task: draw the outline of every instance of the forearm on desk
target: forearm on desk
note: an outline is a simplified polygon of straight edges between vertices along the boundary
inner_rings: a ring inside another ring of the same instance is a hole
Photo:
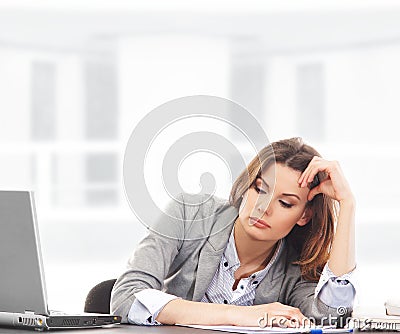
[[[181,299],[175,299],[166,304],[164,308],[160,312],[156,320],[161,323],[170,325],[177,324],[219,325],[233,325],[232,314],[237,306],[189,301]]]
[[[276,302],[272,303],[247,306],[230,305],[196,302],[179,299],[175,299],[168,303],[159,314],[157,321],[166,324],[186,324],[209,325],[222,325],[245,326],[250,326],[255,327],[260,326],[260,321],[264,321],[265,324],[271,325],[277,323],[282,323],[291,326],[288,320],[293,320],[302,325],[306,319],[299,309]]]

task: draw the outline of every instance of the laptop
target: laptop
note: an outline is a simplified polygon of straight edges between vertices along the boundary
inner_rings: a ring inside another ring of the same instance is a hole
[[[0,191],[0,317],[0,326],[29,328],[38,330],[75,328],[87,328],[100,327],[119,323],[122,318],[109,314],[98,314],[84,313],[76,315],[70,315],[59,312],[52,314],[48,309],[46,288],[35,207],[33,191]]]

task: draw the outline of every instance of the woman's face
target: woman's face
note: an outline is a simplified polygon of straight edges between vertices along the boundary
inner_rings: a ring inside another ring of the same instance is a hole
[[[309,190],[307,187],[301,188],[297,182],[301,174],[301,172],[292,169],[282,164],[275,164],[275,177],[274,179],[273,164],[262,173],[261,178],[256,179],[254,186],[250,187],[244,195],[239,211],[239,222],[242,226],[245,232],[251,238],[257,240],[278,240],[286,236],[296,224],[303,226],[308,222],[311,217],[311,209],[305,209]],[[275,189],[272,188],[275,182]]]

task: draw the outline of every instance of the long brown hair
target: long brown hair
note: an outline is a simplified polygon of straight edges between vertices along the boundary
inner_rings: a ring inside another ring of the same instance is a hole
[[[331,246],[333,240],[335,224],[337,217],[337,210],[335,201],[323,194],[318,194],[306,205],[312,209],[312,219],[304,226],[296,225],[286,237],[286,239],[299,253],[299,260],[293,263],[300,265],[301,271],[303,278],[312,281],[318,281],[319,277],[324,266],[328,260]],[[271,143],[262,149],[235,181],[232,187],[230,195],[230,204],[239,209],[244,194],[254,183],[257,177],[273,163],[279,163],[298,171],[303,172],[307,167],[314,156],[322,157],[315,149],[304,143],[301,138],[296,137]],[[310,186],[310,190],[326,178],[325,173],[319,172],[315,177]]]

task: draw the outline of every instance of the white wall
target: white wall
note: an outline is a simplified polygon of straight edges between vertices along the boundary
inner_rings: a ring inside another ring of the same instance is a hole
[[[247,30],[259,16],[250,14],[243,29],[234,29],[237,16],[232,16],[229,27],[224,32],[221,22],[226,19],[225,13],[213,21],[207,16],[209,26],[186,30],[177,24],[165,28],[166,32],[122,29],[117,32],[118,20],[108,26],[107,34],[95,32],[95,15],[89,11],[78,16],[86,18],[84,27],[91,27],[74,48],[72,39],[60,37],[56,46],[44,46],[39,42],[44,35],[33,36],[29,44],[21,44],[19,37],[13,43],[7,42],[0,45],[0,188],[34,188],[37,192],[37,203],[51,308],[81,309],[86,292],[99,281],[117,276],[124,267],[125,261],[146,231],[131,212],[125,198],[122,179],[122,163],[126,144],[133,128],[147,113],[164,102],[187,95],[207,94],[230,98],[244,104],[255,99],[262,110],[253,110],[272,140],[301,135],[327,158],[340,161],[357,197],[357,247],[361,280],[360,302],[380,303],[394,289],[400,261],[396,258],[399,214],[398,209],[400,182],[395,174],[400,157],[397,116],[400,102],[397,93],[400,81],[400,43],[395,39],[359,44],[346,39],[344,45],[318,48],[318,38],[310,37],[306,48],[279,50],[286,40],[280,38],[279,31],[264,31],[261,26],[254,36]],[[92,57],[106,60],[116,65],[118,104],[115,115],[118,119],[118,133],[116,138],[108,140],[88,140],[85,136],[85,91],[84,62]],[[39,59],[56,65],[56,139],[47,141],[32,141],[30,132],[31,122],[31,64]],[[298,126],[297,69],[301,64],[322,64],[324,71],[324,137],[316,142],[310,140],[312,133],[301,133]],[[85,158],[92,153],[114,153],[117,158],[118,177],[112,183],[117,192],[115,203],[96,206],[86,202],[87,188],[92,185],[102,191],[103,183],[89,185],[85,173]],[[239,65],[243,68],[260,68],[261,76],[255,70],[252,83],[264,82],[262,89],[250,89],[242,94],[231,87],[246,89],[246,83],[233,81],[247,76],[236,76]],[[226,128],[199,122],[174,128],[174,137],[197,127],[227,134]],[[374,272],[378,262],[385,281],[376,288]],[[273,33],[279,43],[276,49],[268,43],[268,36]],[[186,22],[184,17],[178,13],[175,22]],[[60,282],[69,283],[69,290],[61,289]],[[301,28],[288,25],[286,33]],[[73,28],[65,19],[65,31]],[[321,29],[331,29],[320,20]],[[148,174],[159,172],[149,168]],[[292,17],[302,18],[299,12]],[[122,20],[127,18],[120,13]]]

